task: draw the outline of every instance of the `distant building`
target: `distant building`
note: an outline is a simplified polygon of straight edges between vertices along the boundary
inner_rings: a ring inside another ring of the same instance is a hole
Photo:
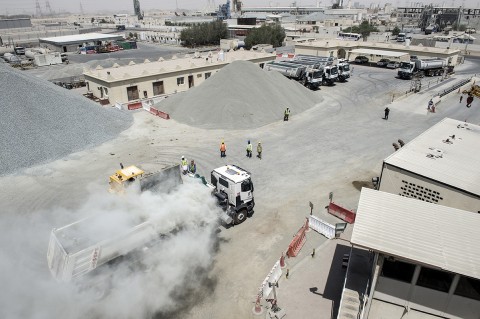
[[[7,29],[24,28],[28,28],[32,27],[31,20],[30,18],[4,18],[0,19],[0,29]]]
[[[87,33],[85,34],[76,34],[65,36],[54,37],[46,38],[40,38],[39,42],[42,47],[46,47],[52,50],[60,52],[76,52],[82,47],[90,45],[95,45],[104,41],[108,41],[123,40],[123,36],[117,35],[97,33]]]
[[[146,60],[140,64],[131,63],[125,66],[115,65],[111,68],[98,68],[83,72],[87,85],[87,89],[92,98],[99,99],[102,104],[109,105],[118,105],[138,103],[144,100],[151,100],[156,103],[155,98],[163,98],[168,95],[186,91],[191,87],[198,86],[223,67],[236,60],[246,60],[257,64],[262,68],[264,63],[277,59],[275,54],[255,51],[246,51],[242,49],[235,51],[202,54],[198,54],[179,59],[164,60],[161,58],[157,61]]]

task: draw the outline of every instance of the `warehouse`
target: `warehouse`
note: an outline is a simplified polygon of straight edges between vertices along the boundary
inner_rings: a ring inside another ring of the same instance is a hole
[[[460,51],[456,49],[449,49],[418,46],[400,44],[384,43],[379,43],[359,41],[325,40],[304,41],[300,39],[294,42],[296,54],[302,54],[318,56],[331,56],[339,58],[345,58],[352,61],[358,54],[353,54],[354,50],[366,50],[364,49],[378,50],[401,53],[421,57],[436,57],[446,59],[450,65],[456,66]]]
[[[98,67],[84,72],[87,88],[92,97],[100,99],[102,105],[133,103],[159,96],[165,96],[188,90],[192,87],[200,84],[223,67],[236,60],[246,60],[257,64],[262,68],[264,63],[275,60],[276,54],[241,50],[235,51],[212,53],[206,53],[204,57],[197,53],[193,56],[186,56],[180,59],[174,57],[170,60],[165,60],[161,58],[157,61],[152,62],[148,60],[138,65],[132,62],[125,66],[114,65],[111,69]]]
[[[420,318],[413,315],[414,310],[447,318],[477,318],[480,311],[480,251],[478,247],[480,240],[480,215],[466,211],[434,204],[379,191],[363,188],[361,194],[351,240],[354,249],[369,250],[372,255],[369,281],[371,287],[363,287],[362,292],[369,291],[368,295],[363,298],[366,305],[363,318],[376,317],[381,313],[388,313],[390,318],[399,318],[407,312],[409,318]],[[347,282],[358,273],[358,269],[352,269],[347,269]],[[419,317],[425,318],[425,313]]]
[[[40,38],[39,41],[41,47],[45,47],[58,52],[75,52],[79,50],[79,48],[84,47],[90,45],[99,45],[103,41],[110,41],[123,40],[123,36],[119,35],[106,34],[96,33],[88,33],[84,34],[76,34],[64,36],[45,38]]]
[[[478,163],[480,138],[480,126],[475,125],[451,119],[445,118],[391,155],[384,160],[378,189],[383,191],[428,202],[474,212],[480,212],[480,165],[475,165]]]
[[[399,62],[403,62],[410,61],[410,55],[405,52],[399,52],[383,50],[360,48],[362,49],[354,49],[350,51],[349,59],[354,60],[358,56],[366,56],[369,60],[369,62],[377,62],[381,59],[388,59],[391,61]]]

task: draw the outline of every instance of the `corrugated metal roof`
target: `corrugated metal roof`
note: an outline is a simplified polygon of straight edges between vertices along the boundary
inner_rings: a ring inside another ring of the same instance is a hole
[[[110,34],[94,33],[87,33],[85,34],[78,34],[62,36],[45,38],[40,38],[40,41],[43,42],[58,44],[71,43],[101,40],[114,40],[124,38],[119,35]]]
[[[352,244],[360,246],[390,255],[403,258],[474,278],[480,278],[480,215],[470,212],[430,203],[393,194],[363,188],[361,194],[351,240]]]
[[[435,125],[408,143],[403,147],[385,159],[385,163],[429,178],[466,191],[476,195],[480,195],[480,167],[478,159],[480,155],[480,126],[463,122],[456,120],[446,118]],[[418,107],[426,109],[427,105],[419,105]],[[455,138],[451,137],[455,134]]]
[[[366,49],[360,48],[362,49],[356,49],[352,50],[352,53],[360,54],[377,55],[393,57],[399,57],[404,56],[409,54],[405,52],[400,52],[381,50],[370,49]]]

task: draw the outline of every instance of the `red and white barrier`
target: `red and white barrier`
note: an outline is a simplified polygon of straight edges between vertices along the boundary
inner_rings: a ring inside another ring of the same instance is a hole
[[[303,225],[294,237],[289,246],[287,252],[287,256],[290,257],[296,257],[306,241],[306,236],[305,232],[306,232],[305,226],[309,227],[307,226],[309,225]]]
[[[322,220],[315,216],[311,215],[309,217],[309,227],[317,232],[322,235],[323,235],[329,239],[335,238],[335,233],[336,229],[335,225],[332,225]]]
[[[331,201],[328,207],[327,205],[327,212],[347,222],[348,223],[354,223],[356,215],[356,213],[355,212],[344,208],[332,202]]]
[[[149,112],[154,115],[158,116],[164,119],[170,119],[170,118],[169,114],[158,110],[159,109],[153,108],[155,107],[150,107]]]

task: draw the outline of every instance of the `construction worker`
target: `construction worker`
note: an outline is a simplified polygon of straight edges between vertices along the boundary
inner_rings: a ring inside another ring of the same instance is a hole
[[[257,147],[257,156],[260,160],[262,157],[261,157],[262,155],[262,147],[261,142],[258,142]]]
[[[388,118],[390,110],[387,106],[384,111],[385,116],[384,117],[385,120],[388,120]]]
[[[224,142],[223,140],[220,146],[220,152],[221,158],[226,157],[226,144]]]
[[[252,155],[253,145],[251,143],[249,139],[247,145],[246,150],[247,154],[245,155],[250,158],[252,157]]]
[[[472,95],[469,95],[467,98],[466,103],[467,101],[467,108],[470,108],[472,103],[474,99]]]
[[[284,112],[284,121],[288,121],[290,112],[289,108],[288,109],[288,106]]]
[[[196,165],[194,161],[195,160],[191,160],[191,162],[189,168],[189,172],[193,174],[197,173],[196,172]]]
[[[432,99],[430,99],[430,101],[428,103],[428,107],[427,107],[430,112],[432,108],[432,107],[434,104]]]
[[[186,157],[182,156],[181,161],[182,173],[185,175],[188,171],[188,161],[184,158]]]

